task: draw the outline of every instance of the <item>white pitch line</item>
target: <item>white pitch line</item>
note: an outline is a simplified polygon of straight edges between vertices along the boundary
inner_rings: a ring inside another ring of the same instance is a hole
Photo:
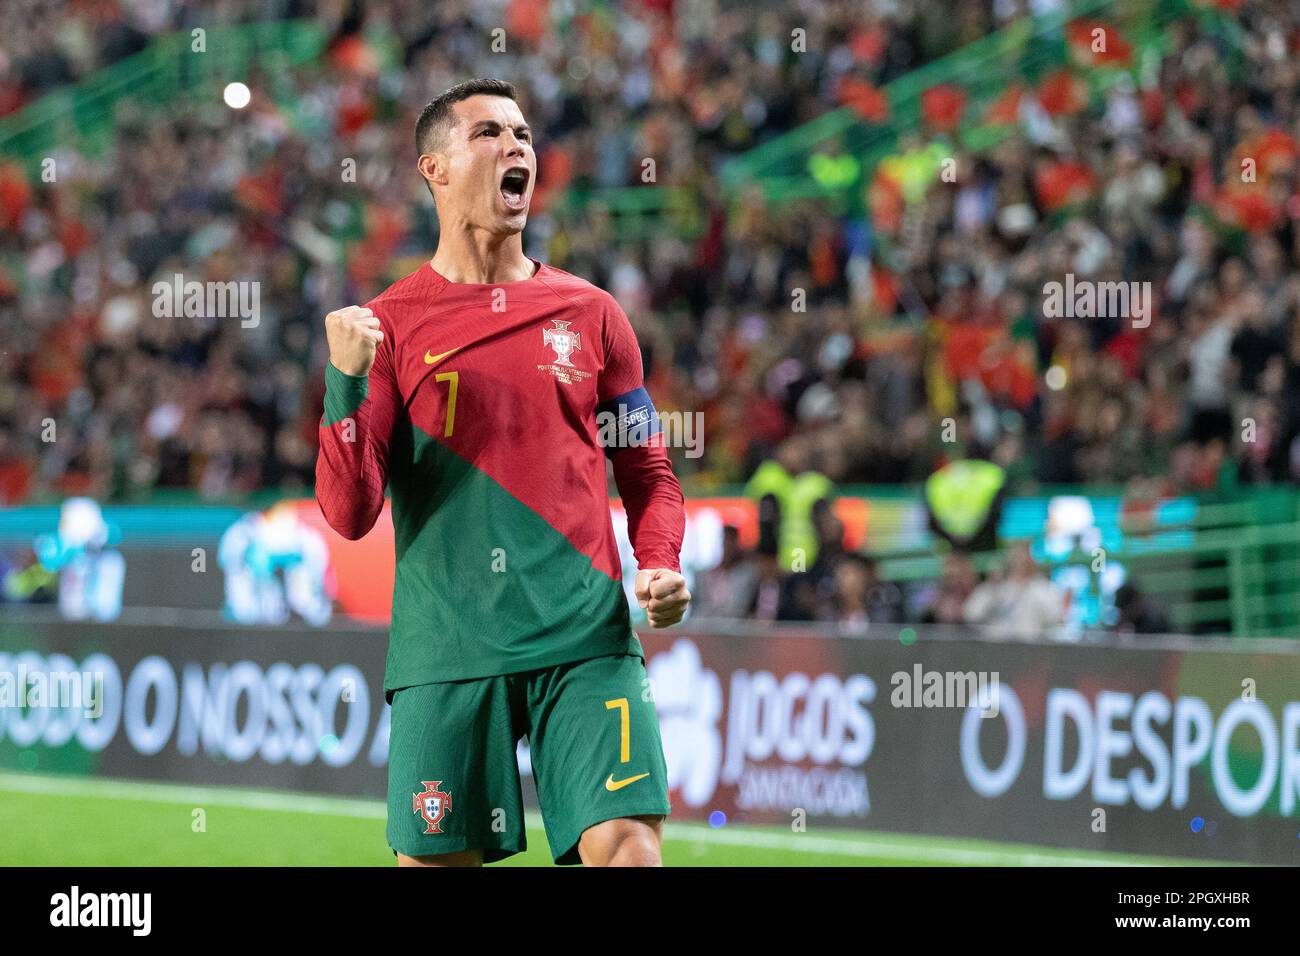
[[[686,842],[699,842],[799,852],[809,852],[857,857],[869,857],[918,863],[1027,866],[1141,866],[1146,864],[1063,853],[1043,853],[1014,850],[988,850],[957,847],[938,847],[922,846],[889,838],[858,836],[843,839],[810,835],[785,835],[759,831],[699,829],[678,823],[665,825],[665,837]]]
[[[737,828],[729,830],[672,822],[665,825],[665,840],[751,848],[941,864],[1033,866],[1140,866],[1146,864],[1067,853],[923,846],[896,839],[867,836],[835,838],[812,835],[781,834]],[[72,785],[93,787],[97,796],[151,802],[339,816],[379,820],[387,819],[386,803],[381,800],[358,799],[269,791],[254,791],[165,783],[0,773],[0,791],[64,796]],[[542,831],[541,815],[531,810],[524,816],[527,829]]]
[[[270,791],[254,791],[153,782],[138,782],[90,777],[82,778],[0,773],[0,791],[55,795],[65,795],[71,787],[93,787],[97,796],[161,803],[190,804],[196,806],[223,806],[233,808],[379,819],[386,819],[386,804],[381,800],[356,799]]]

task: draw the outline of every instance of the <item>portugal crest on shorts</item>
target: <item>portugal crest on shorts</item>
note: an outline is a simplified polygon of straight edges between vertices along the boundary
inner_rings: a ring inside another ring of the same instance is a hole
[[[440,823],[444,816],[452,810],[452,799],[451,794],[440,789],[440,781],[422,781],[425,791],[413,794],[413,811],[422,816],[427,825],[424,834],[442,834]]]

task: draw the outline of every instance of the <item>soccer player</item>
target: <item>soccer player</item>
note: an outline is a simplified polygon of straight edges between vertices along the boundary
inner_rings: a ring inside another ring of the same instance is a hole
[[[631,324],[611,295],[572,275],[524,256],[521,242],[537,170],[531,135],[510,83],[480,78],[449,89],[424,108],[416,127],[418,167],[434,198],[441,233],[434,257],[365,305],[332,311],[325,320],[329,351],[315,495],[330,526],[351,540],[370,531],[391,485],[397,566],[384,690],[391,705],[387,838],[401,865],[482,865],[524,850],[525,834],[516,744],[525,735],[552,857],[560,864],[659,865],[663,820],[670,810],[659,729],[640,643],[631,625],[608,503],[605,459],[611,459],[638,565],[634,594],[656,629],[680,622],[691,596],[678,566],[684,527],[683,497],[665,452]]]

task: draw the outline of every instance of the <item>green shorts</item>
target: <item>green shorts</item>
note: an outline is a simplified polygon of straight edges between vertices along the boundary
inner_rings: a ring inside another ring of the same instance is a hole
[[[526,849],[524,813],[516,747],[522,736],[529,738],[532,769],[548,842],[556,864],[579,864],[577,846],[584,829],[620,817],[669,814],[666,770],[657,717],[643,660],[635,655],[613,655],[511,675],[405,687],[392,693],[388,777],[388,841],[393,850],[410,857],[482,849],[486,863],[499,860]]]

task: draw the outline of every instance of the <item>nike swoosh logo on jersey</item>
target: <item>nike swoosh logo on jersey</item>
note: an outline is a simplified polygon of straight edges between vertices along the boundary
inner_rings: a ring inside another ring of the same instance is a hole
[[[434,356],[427,350],[424,356],[424,360],[425,364],[432,365],[460,350],[461,347],[457,347]]]
[[[649,776],[648,772],[617,781],[614,780],[613,774],[610,774],[605,784],[607,791],[616,791],[633,783]]]

